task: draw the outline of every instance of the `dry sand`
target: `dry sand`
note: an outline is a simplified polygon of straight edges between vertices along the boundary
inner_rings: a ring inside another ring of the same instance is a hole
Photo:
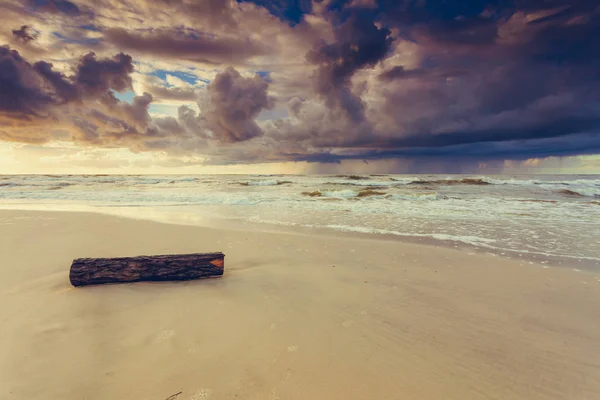
[[[551,268],[461,251],[374,239],[276,233],[254,233],[163,224],[93,214],[2,211],[0,215],[0,399],[163,399],[182,391],[177,399],[295,399],[318,400],[537,399],[600,400],[600,273]],[[67,273],[73,257],[118,256],[222,250],[226,255],[224,278],[178,283],[144,283],[71,288]]]

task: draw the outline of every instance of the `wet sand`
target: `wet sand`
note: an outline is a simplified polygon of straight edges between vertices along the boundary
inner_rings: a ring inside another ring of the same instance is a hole
[[[384,240],[315,234],[263,233],[164,224],[96,214],[20,211],[0,211],[0,399],[165,399],[181,391],[177,399],[306,399],[315,400],[390,399],[417,400],[436,399],[555,399],[586,400],[600,397],[600,271],[578,271],[567,268],[553,268],[458,250]],[[224,251],[226,272],[223,278],[179,283],[143,283],[72,288],[67,277],[72,258],[196,252]]]

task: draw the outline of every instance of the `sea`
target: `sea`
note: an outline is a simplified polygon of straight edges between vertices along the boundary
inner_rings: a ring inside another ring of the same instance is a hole
[[[540,175],[524,176],[424,175],[380,175],[160,175],[0,175],[0,209],[83,211],[180,224],[264,230],[290,230],[307,233],[317,230],[332,234],[346,234],[425,243],[520,259],[524,262],[586,268],[600,268],[600,175]]]

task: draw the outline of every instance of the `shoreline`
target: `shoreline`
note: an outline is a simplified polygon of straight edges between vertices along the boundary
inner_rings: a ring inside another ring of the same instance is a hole
[[[181,391],[180,400],[217,399],[276,399],[361,400],[366,398],[415,400],[449,398],[472,400],[503,398],[538,400],[587,399],[600,397],[600,309],[600,274],[561,268],[546,268],[492,256],[424,245],[359,237],[256,232],[168,224],[89,213],[62,212],[0,211],[0,241],[3,245],[0,278],[0,398],[63,399],[137,398],[162,400]],[[225,253],[225,274],[222,278],[183,282],[148,282],[71,288],[67,275],[73,258],[186,253],[218,251]]]
[[[348,235],[455,248],[477,253],[488,253],[523,261],[579,269],[600,269],[600,230],[594,221],[600,217],[600,208],[591,200],[600,188],[600,179],[557,175],[539,176],[474,176],[460,174],[462,180],[446,175],[393,175],[385,177],[340,175],[297,176],[282,178],[266,176],[232,174],[225,176],[116,176],[111,178],[61,177],[34,176],[8,179],[0,192],[0,209],[36,209],[42,211],[86,211],[171,223],[200,226],[222,226],[239,230],[313,232],[336,236]],[[483,179],[489,184],[472,184]],[[417,181],[425,184],[412,185]]]
[[[544,267],[562,268],[594,272],[600,270],[600,260],[582,257],[558,256],[536,252],[509,250],[481,244],[475,244],[457,240],[436,238],[431,235],[417,236],[409,234],[403,235],[397,235],[389,233],[365,232],[324,227],[315,227],[256,221],[249,221],[231,218],[219,217],[209,217],[199,214],[193,214],[198,218],[192,222],[186,219],[175,219],[173,215],[167,216],[155,212],[153,216],[140,215],[139,210],[168,210],[170,206],[125,206],[121,207],[78,205],[31,205],[31,207],[21,204],[11,207],[3,203],[0,207],[0,214],[4,212],[75,213],[104,215],[112,217],[123,218],[135,221],[147,221],[170,225],[188,226],[211,229],[217,229],[221,227],[242,232],[285,233],[307,235],[318,235],[326,237],[341,237],[358,238],[370,240],[382,240],[456,250],[473,254],[482,254],[520,262],[524,265],[537,264]],[[136,212],[115,212],[118,210],[136,210]],[[193,205],[188,207],[197,207]]]

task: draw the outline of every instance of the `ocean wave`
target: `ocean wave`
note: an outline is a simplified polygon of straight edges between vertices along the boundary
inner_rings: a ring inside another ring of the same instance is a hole
[[[591,197],[600,198],[600,187],[596,188],[579,188],[575,189],[575,191],[582,195],[587,197]]]
[[[512,201],[524,202],[537,203],[547,203],[556,204],[559,202],[555,200],[531,199],[512,199]]]
[[[393,230],[356,226],[342,225],[326,225],[327,228],[351,232],[373,234],[390,235],[408,237],[427,237],[439,240],[459,242],[477,246],[488,246],[492,243],[496,243],[496,240],[482,237],[463,235],[456,235],[436,233],[425,234],[417,233],[401,232]]]
[[[302,192],[301,194],[305,196],[312,197],[326,198],[333,199],[359,199],[369,197],[380,197],[389,195],[385,192],[382,192],[374,190],[370,188],[358,191],[350,190],[329,190],[323,191],[317,190],[310,192]]]
[[[560,189],[562,190],[557,190],[556,193],[567,196],[572,197],[583,197],[583,195],[575,191],[567,189]]]
[[[523,249],[511,249],[498,245],[499,241],[494,239],[468,235],[457,235],[437,233],[419,233],[401,232],[393,230],[343,225],[332,225],[324,226],[327,228],[344,231],[371,234],[389,235],[407,237],[415,237],[430,238],[443,241],[458,242],[463,243],[477,247],[481,247],[501,251],[516,253],[521,253],[554,257],[561,257],[573,259],[582,259],[596,261],[600,261],[600,258],[580,255],[562,254],[556,254],[548,252]]]
[[[339,181],[329,181],[322,184],[325,185],[348,186],[364,187],[368,187],[372,188],[374,187],[385,188],[398,185],[398,183],[394,183],[389,181],[357,181],[341,180]]]
[[[338,178],[343,178],[351,180],[368,180],[371,178],[357,175],[336,175],[333,177]]]
[[[237,184],[244,186],[275,186],[287,184],[292,184],[292,182],[290,181],[268,180],[253,180],[251,181],[247,181],[237,182]]]
[[[556,193],[566,196],[571,197],[587,197],[600,198],[600,188],[593,188],[579,188],[561,189],[556,191]]]
[[[155,185],[163,183],[165,183],[165,180],[161,179],[136,179],[135,182],[136,184],[143,185]]]
[[[401,178],[395,177],[390,177],[389,180],[396,183],[393,185],[407,185],[411,183],[412,182],[420,180],[420,178],[416,177],[405,177]]]
[[[62,189],[66,187],[73,186],[74,184],[75,183],[63,182],[58,182],[60,183],[56,183],[46,189],[49,190],[58,190]]]
[[[410,185],[428,185],[426,184],[433,185],[490,185],[491,183],[484,178],[463,178],[461,179],[454,179],[432,180],[420,180],[420,179],[409,182]]]
[[[485,177],[483,179],[491,184],[500,185],[529,186],[538,186],[551,188],[552,187],[572,186],[595,187],[600,187],[600,179],[588,179],[566,180],[552,180],[530,179],[517,179],[513,178],[509,179],[497,179]]]
[[[359,198],[377,196],[383,196],[387,195],[387,193],[379,191],[377,191],[373,189],[367,189],[359,191],[356,197]]]
[[[322,195],[323,194],[319,191],[317,189],[316,191],[308,192],[302,192],[301,194],[305,196],[314,197],[321,197]]]
[[[346,199],[353,198],[357,197],[358,194],[359,193],[353,190],[330,190],[328,191],[320,191],[322,197],[333,198],[337,198]]]
[[[425,193],[403,194],[390,194],[369,188],[358,191],[352,190],[324,190],[326,191],[317,190],[310,192],[302,192],[301,194],[308,197],[319,198],[351,199],[358,199],[370,197],[387,199],[392,200],[437,200],[443,198],[437,193]]]
[[[425,193],[403,194],[391,194],[388,198],[395,200],[438,200],[444,198],[434,191],[429,193]]]

